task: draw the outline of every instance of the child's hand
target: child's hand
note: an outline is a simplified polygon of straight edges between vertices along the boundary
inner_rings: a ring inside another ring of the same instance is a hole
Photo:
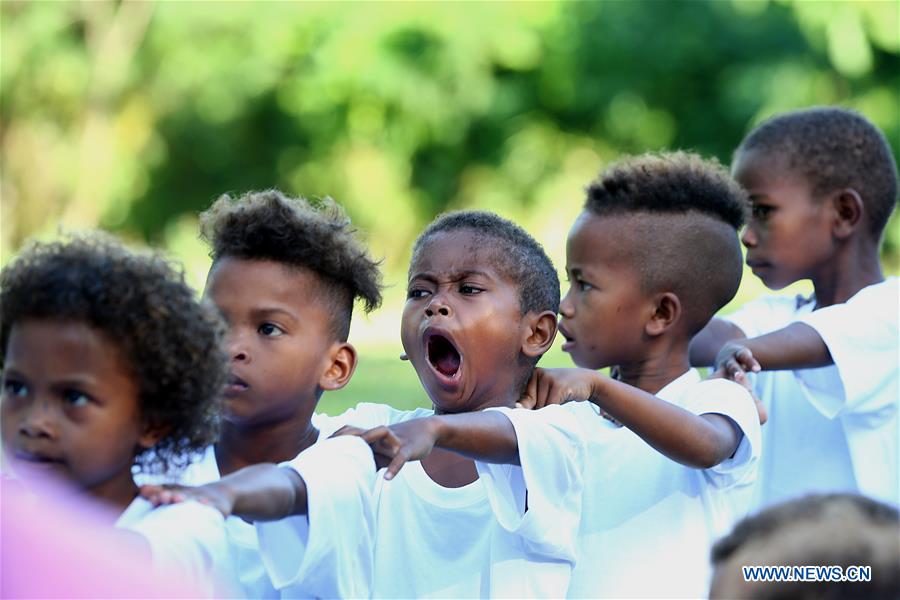
[[[588,401],[593,397],[594,393],[593,383],[598,375],[593,370],[576,368],[563,368],[551,369],[535,368],[524,393],[518,402],[516,407],[530,409],[538,409],[550,404],[563,404],[570,401]]]
[[[234,500],[227,487],[214,482],[209,484],[195,487],[169,484],[163,485],[145,485],[140,487],[140,495],[149,501],[156,507],[163,505],[174,504],[193,500],[211,506],[220,512],[226,518],[232,514],[234,506]]]
[[[430,418],[419,418],[389,426],[379,426],[361,434],[362,438],[369,444],[376,458],[376,462],[380,466],[387,462],[386,480],[392,479],[399,471],[406,462],[420,460],[428,456],[435,446],[437,439],[436,421]]]
[[[748,391],[753,399],[758,413],[760,425],[767,423],[767,411],[764,405],[757,396],[748,378],[743,377],[741,381],[736,381]],[[729,379],[725,374],[725,369],[720,369],[711,373],[706,379],[715,379],[720,378],[725,379]]]
[[[715,365],[716,365],[715,373],[748,387],[746,372],[759,372],[761,367],[754,357],[750,349],[737,340],[725,344],[717,354]]]

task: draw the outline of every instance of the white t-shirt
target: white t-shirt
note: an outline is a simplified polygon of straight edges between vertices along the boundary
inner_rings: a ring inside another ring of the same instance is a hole
[[[758,300],[725,317],[743,330],[747,337],[756,337],[782,328],[796,321],[804,322],[817,330],[831,352],[836,365],[815,369],[763,372],[755,375],[754,389],[767,408],[770,419],[762,429],[766,452],[761,464],[755,507],[760,508],[808,493],[845,491],[864,494],[897,505],[900,494],[898,479],[898,332],[898,278],[890,278],[885,282],[864,288],[846,303],[814,311],[814,299],[774,297]]]
[[[386,482],[379,471],[368,499],[360,495],[355,514],[363,514],[368,522],[359,536],[360,527],[349,512],[328,522],[334,542],[317,550],[322,565],[333,565],[340,560],[341,540],[373,534],[371,541],[374,577],[369,595],[375,597],[559,597],[565,592],[575,559],[577,530],[581,504],[584,445],[572,416],[557,406],[541,411],[496,408],[510,419],[518,436],[522,467],[475,462],[480,479],[461,488],[445,488],[432,481],[419,462],[407,463],[394,479]],[[300,580],[299,574],[305,570],[303,554],[291,540],[303,526],[301,519],[293,518],[258,526],[261,550],[277,587]],[[334,419],[340,423],[369,428],[433,414],[431,410],[398,411],[384,405],[363,404]],[[303,454],[290,464],[306,479],[311,460]],[[309,528],[317,527],[318,519],[310,503]]]
[[[204,591],[210,596],[221,597],[233,597],[239,590],[233,575],[234,568],[226,537],[223,517],[217,510],[196,502],[188,502],[155,508],[145,498],[137,497],[125,510],[114,525],[118,528],[133,531],[145,538],[150,547],[154,569],[162,576],[178,576],[189,588]]]
[[[263,599],[279,598],[283,596],[271,582],[259,551],[259,544],[256,529],[253,524],[233,515],[225,520],[225,529],[232,562],[241,594],[246,598]],[[137,483],[162,483],[175,481],[180,484],[192,486],[199,486],[219,480],[221,476],[215,455],[214,445],[206,448],[202,454],[175,477],[166,474],[159,476],[136,474]],[[313,424],[320,430],[319,436],[314,446],[326,440],[340,425],[331,417],[315,414],[312,419]],[[300,586],[293,586],[290,594],[284,597],[313,597],[315,593]],[[329,460],[334,463],[342,463],[341,453],[335,453]],[[370,464],[369,470],[374,475],[374,463],[371,458],[371,453],[366,445]],[[349,461],[358,461],[357,453]],[[369,477],[367,487],[371,486],[372,477]],[[365,483],[365,476],[361,475]]]
[[[578,561],[567,596],[578,598],[706,597],[711,574],[709,555],[712,544],[747,512],[761,448],[758,416],[752,397],[739,385],[722,379],[703,381],[693,368],[660,390],[657,396],[695,414],[718,413],[730,418],[744,434],[733,457],[709,469],[692,469],[668,459],[627,428],[621,427],[600,416],[590,402],[572,402],[564,405],[580,422],[588,443]]]

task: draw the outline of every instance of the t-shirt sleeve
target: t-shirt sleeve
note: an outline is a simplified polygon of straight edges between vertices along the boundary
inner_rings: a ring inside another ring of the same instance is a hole
[[[833,418],[845,412],[864,413],[875,416],[896,410],[898,359],[898,279],[891,279],[885,283],[865,288],[845,303],[822,308],[802,317],[799,321],[813,328],[826,344],[834,361],[834,367],[793,371],[807,399],[826,417]]]
[[[217,510],[196,502],[185,502],[152,510],[127,528],[141,535],[149,544],[155,571],[171,576],[183,577],[192,586],[211,594],[223,592],[217,587],[231,575],[222,571],[230,567],[229,554],[224,519]]]
[[[311,421],[320,430],[322,437],[328,437],[343,426],[347,425],[364,429],[369,429],[383,425],[390,425],[414,418],[432,415],[433,410],[421,408],[412,410],[398,410],[388,405],[376,403],[360,403],[355,407],[348,409],[339,415],[332,416],[321,413],[314,414]]]
[[[696,415],[709,414],[720,414],[730,419],[738,428],[742,436],[733,456],[710,468],[704,470],[704,474],[711,484],[718,488],[727,488],[737,485],[746,485],[755,480],[761,451],[761,431],[758,413],[752,396],[741,385],[722,379],[713,379],[700,382],[691,388],[685,400],[685,408]]]
[[[500,524],[504,529],[520,536],[529,552],[541,557],[574,563],[577,532],[580,520],[586,448],[580,426],[571,414],[560,406],[549,406],[539,410],[495,408],[510,420],[516,432],[521,466],[492,464],[476,461],[477,470],[485,485],[492,508]]]
[[[795,296],[791,297],[783,296],[768,296],[747,303],[735,311],[720,317],[741,329],[747,338],[756,337],[781,328],[792,321],[800,299]]]
[[[292,596],[333,597],[369,597],[373,580],[374,510],[372,496],[375,473],[375,463],[368,445],[360,438],[352,435],[321,441],[284,465],[296,471],[306,483],[308,499],[308,515],[292,517],[272,522],[256,523],[261,556],[274,586]]]

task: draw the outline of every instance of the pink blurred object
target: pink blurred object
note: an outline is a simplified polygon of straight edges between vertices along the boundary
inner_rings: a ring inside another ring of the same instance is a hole
[[[112,528],[119,515],[53,481],[28,481],[27,490],[18,481],[0,478],[0,598],[195,598],[203,595],[172,578],[161,577],[151,569],[149,550],[134,533]]]

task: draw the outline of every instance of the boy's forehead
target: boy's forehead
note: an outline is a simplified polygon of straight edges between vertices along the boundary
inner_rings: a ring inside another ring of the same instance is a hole
[[[226,296],[231,299],[243,298],[248,302],[264,303],[272,300],[289,305],[303,306],[321,296],[321,281],[317,273],[304,267],[285,264],[274,260],[260,259],[248,259],[237,257],[227,256],[219,259],[212,265],[208,274],[204,295],[211,296],[215,302],[219,297]]]
[[[432,234],[414,257],[409,270],[410,279],[423,275],[443,277],[465,276],[471,274],[479,274],[510,283],[504,273],[498,240],[475,231],[462,230],[443,231]]]

